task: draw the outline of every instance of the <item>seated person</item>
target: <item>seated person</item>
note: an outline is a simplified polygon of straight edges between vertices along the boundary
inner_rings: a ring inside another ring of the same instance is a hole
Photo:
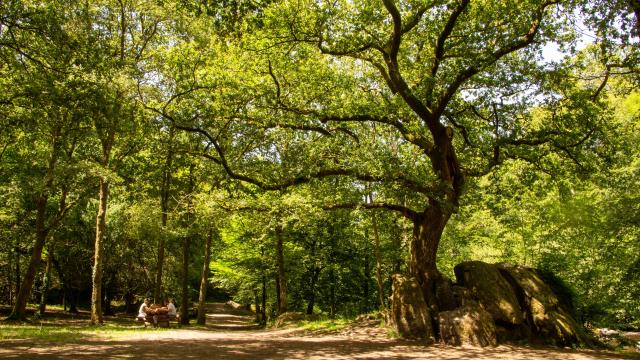
[[[145,320],[150,309],[149,307],[150,301],[147,297],[141,305],[139,309],[139,313],[137,317],[139,321],[140,320]]]
[[[168,311],[167,316],[170,318],[175,318],[177,315],[177,310],[175,305],[175,301],[173,298],[169,298],[169,300],[167,306]]]

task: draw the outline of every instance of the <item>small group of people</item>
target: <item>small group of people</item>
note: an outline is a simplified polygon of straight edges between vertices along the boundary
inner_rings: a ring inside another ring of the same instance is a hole
[[[141,321],[145,321],[152,322],[153,326],[156,327],[160,316],[166,316],[169,320],[177,318],[177,309],[175,305],[175,301],[173,298],[169,298],[166,302],[166,306],[161,306],[151,305],[151,298],[146,298],[139,308],[139,312],[137,318]]]

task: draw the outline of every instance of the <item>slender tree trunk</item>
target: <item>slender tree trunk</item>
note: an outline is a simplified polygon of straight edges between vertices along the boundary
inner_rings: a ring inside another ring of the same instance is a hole
[[[103,241],[105,237],[106,229],[106,216],[109,192],[109,181],[105,178],[100,178],[99,203],[96,219],[96,233],[94,251],[94,263],[92,275],[92,279],[91,316],[91,324],[103,324],[102,299],[102,279],[103,275],[102,271],[103,261]]]
[[[376,261],[376,278],[378,290],[378,296],[381,310],[385,308],[385,304],[384,300],[385,296],[382,277],[382,260],[380,246],[380,241],[377,222],[377,219],[374,212],[372,217],[372,221],[374,236],[374,249]]]
[[[78,306],[78,297],[77,290],[72,287],[69,287],[69,313],[76,314],[78,313],[77,304]]]
[[[308,315],[312,315],[315,304],[315,292],[316,284],[320,274],[321,268],[314,264],[310,270],[311,274],[308,298],[307,308],[306,312]],[[316,257],[316,250],[317,242],[314,240],[312,240],[311,245],[311,257],[315,263]]]
[[[183,242],[182,285],[182,289],[181,300],[182,304],[181,309],[181,323],[186,325],[189,324],[189,309],[190,305],[189,288],[189,255],[191,244],[191,235],[190,230]],[[194,174],[194,164],[191,164],[189,170],[189,190],[188,199],[187,222],[190,227],[193,217],[193,206],[191,198],[194,192],[195,187]]]
[[[154,303],[159,303],[162,299],[162,281],[163,267],[165,248],[165,238],[166,233],[164,230],[166,225],[163,213],[163,230],[159,242],[158,247],[157,262],[157,266],[155,280],[154,292],[153,296],[154,300]]]
[[[191,243],[191,235],[187,235],[183,241],[182,274],[182,281],[181,285],[182,289],[181,296],[181,323],[187,325],[185,324],[189,324],[189,309],[190,305],[189,288],[189,251]]]
[[[111,282],[114,279],[110,279],[112,280],[110,281],[106,284],[104,294],[105,292],[104,301],[104,314],[107,315],[114,315],[112,307],[113,293],[113,291]]]
[[[261,252],[261,258],[262,284],[262,296],[261,317],[260,324],[265,325],[267,321],[267,316],[266,318],[267,312],[266,308],[267,296],[267,278],[265,268],[265,257],[264,259],[265,252],[264,247],[262,244],[260,248]]]
[[[48,292],[50,285],[51,270],[52,266],[53,258],[53,244],[51,244],[48,251],[47,258],[46,267],[44,272],[42,284],[41,297],[39,307],[39,311],[40,315],[44,315],[46,310]]]
[[[207,238],[205,244],[205,248],[203,266],[200,285],[198,312],[197,324],[202,325],[206,324],[205,303],[207,294],[207,290],[210,271],[209,272],[211,253],[211,246],[213,235],[213,227],[210,227]]]
[[[19,292],[20,280],[20,267],[19,263],[20,261],[19,257],[18,244],[17,238],[15,243],[10,255],[12,259],[15,263],[11,265],[11,270],[15,270],[11,277],[10,286],[10,305],[13,306],[17,297],[17,293]],[[12,283],[14,279],[16,282]]]
[[[281,304],[280,296],[281,294],[280,289],[280,285],[279,276],[276,272],[275,279],[275,285],[276,289],[275,293],[276,297],[276,304],[275,304],[277,315],[278,317],[280,314],[280,302]]]
[[[17,301],[18,295],[20,291],[21,277],[20,256],[19,250],[18,249],[18,245],[16,245],[15,250],[15,258],[16,262],[15,267],[15,277],[16,281],[15,284],[14,301],[14,305]]]
[[[157,266],[154,291],[154,302],[158,303],[162,294],[162,282],[163,268],[167,230],[169,200],[172,176],[172,163],[174,154],[172,145],[175,131],[173,126],[170,126],[167,154],[164,165],[161,194],[162,228],[162,233],[158,247]]]
[[[319,277],[320,272],[320,268],[317,267],[313,269],[313,273],[311,279],[309,297],[307,305],[306,314],[311,315],[313,314],[313,310],[315,305],[315,289],[317,281]]]
[[[13,249],[9,249],[7,254],[8,262],[7,281],[8,279],[8,305],[13,306],[13,286],[14,288],[13,279],[13,274],[12,272],[14,268],[14,262],[13,264],[14,258]]]
[[[68,300],[69,290],[69,286],[63,273],[60,265],[58,261],[53,258],[52,259],[53,267],[56,271],[61,284],[61,286],[63,290],[63,311],[67,311]]]
[[[336,289],[335,278],[335,272],[333,264],[331,264],[330,267],[330,272],[329,276],[330,280],[330,318],[333,319],[335,318],[337,308],[336,299],[336,294],[335,287]]]
[[[103,275],[102,271],[103,263],[103,243],[106,233],[107,208],[109,193],[109,180],[105,177],[101,175],[99,186],[99,200],[98,209],[96,217],[96,233],[94,247],[94,262],[92,272],[91,320],[92,325],[99,324],[103,324],[102,299],[102,281]],[[102,147],[102,155],[101,164],[104,171],[109,169],[111,153],[115,140],[115,128],[105,129],[96,125]]]
[[[278,272],[278,277],[277,281],[278,287],[278,315],[287,312],[287,291],[286,278],[284,258],[284,252],[282,228],[279,224],[276,227],[275,233],[277,242],[276,247],[276,252]]]
[[[41,260],[42,253],[48,232],[45,225],[46,215],[46,207],[48,199],[46,196],[41,196],[36,201],[37,210],[36,223],[36,238],[30,261],[23,282],[20,286],[12,312],[7,319],[14,320],[21,320],[25,318],[26,312],[26,305],[31,293],[33,285]]]
[[[256,289],[254,289],[255,310],[255,322],[257,323],[261,323],[260,315],[261,311],[260,302],[260,298]]]
[[[261,322],[263,325],[266,324],[267,318],[267,312],[266,308],[267,298],[267,278],[263,271],[262,282],[262,317]]]
[[[363,312],[368,313],[370,309],[369,308],[370,288],[369,284],[371,275],[370,272],[370,266],[369,253],[368,245],[365,250],[364,259],[364,272],[363,293],[364,301]]]
[[[12,312],[8,318],[15,320],[20,320],[25,318],[26,305],[31,293],[36,275],[41,261],[42,253],[50,228],[47,227],[47,204],[54,187],[54,174],[58,159],[60,146],[61,126],[55,126],[52,131],[51,154],[48,160],[47,172],[43,188],[36,198],[36,230],[34,247],[32,251],[31,258],[23,282],[20,286]]]

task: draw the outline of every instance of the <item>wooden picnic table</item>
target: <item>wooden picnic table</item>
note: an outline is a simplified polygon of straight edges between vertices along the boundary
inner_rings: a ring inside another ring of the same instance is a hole
[[[137,321],[144,321],[146,327],[147,325],[151,325],[154,327],[170,327],[170,322],[175,322],[179,328],[180,324],[180,318],[178,313],[176,316],[168,316],[168,309],[159,305],[154,304],[150,306],[145,318],[137,318]]]

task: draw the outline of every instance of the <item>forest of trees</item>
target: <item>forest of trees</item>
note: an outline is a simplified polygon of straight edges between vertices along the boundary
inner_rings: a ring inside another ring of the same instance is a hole
[[[640,6],[637,0],[383,0],[379,1],[165,0],[9,0],[0,2],[0,304],[11,305],[10,319],[24,319],[28,304],[64,304],[66,310],[92,309],[91,323],[100,323],[120,305],[131,311],[142,297],[176,297],[180,306],[211,298],[255,305],[263,320],[288,311],[350,317],[388,307],[393,273],[417,276],[429,303],[430,283],[453,276],[453,267],[461,261],[511,262],[537,268],[563,286],[581,322],[640,328],[640,53],[638,45]]]

